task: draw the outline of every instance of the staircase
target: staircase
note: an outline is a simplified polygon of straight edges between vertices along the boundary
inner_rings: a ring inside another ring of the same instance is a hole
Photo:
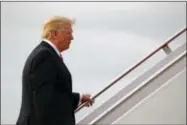
[[[119,81],[125,78],[125,76],[159,51],[163,49],[167,56],[137,78],[130,84],[119,91],[109,99],[99,106],[86,116],[81,119],[77,122],[78,125],[85,124],[95,125],[96,124],[186,124],[186,41],[176,49],[172,51],[169,45],[174,39],[178,38],[181,34],[186,33],[186,28],[178,33],[157,49],[149,55],[134,66],[121,75],[111,83],[91,98],[95,99]],[[77,112],[84,107],[85,103],[80,105],[76,111]]]

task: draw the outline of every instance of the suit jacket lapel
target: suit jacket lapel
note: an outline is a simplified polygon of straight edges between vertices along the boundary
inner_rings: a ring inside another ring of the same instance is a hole
[[[53,55],[54,56],[56,60],[58,65],[60,66],[58,67],[64,71],[62,72],[65,72],[64,76],[65,74],[66,76],[69,80],[70,84],[70,88],[72,89],[72,80],[71,75],[68,69],[65,64],[61,59],[60,57],[56,52],[49,44],[44,41],[42,41],[40,45],[44,47],[47,47]],[[60,68],[61,67],[63,68]]]

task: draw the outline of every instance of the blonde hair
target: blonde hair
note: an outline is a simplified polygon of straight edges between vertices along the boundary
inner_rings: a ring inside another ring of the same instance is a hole
[[[49,18],[44,24],[42,33],[42,37],[43,39],[48,38],[52,37],[51,36],[51,31],[61,31],[66,30],[67,26],[72,25],[75,23],[75,19],[72,19],[72,20],[62,16],[56,16]]]

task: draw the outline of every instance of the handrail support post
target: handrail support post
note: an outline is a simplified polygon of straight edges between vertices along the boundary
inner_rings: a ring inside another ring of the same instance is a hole
[[[166,44],[163,48],[164,52],[168,55],[172,52],[171,48],[167,45],[169,44]]]

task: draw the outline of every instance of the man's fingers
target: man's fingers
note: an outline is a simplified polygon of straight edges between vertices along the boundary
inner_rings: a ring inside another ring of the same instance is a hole
[[[85,106],[88,107],[90,106],[90,103],[88,101]]]
[[[96,100],[92,99],[90,94],[83,94],[82,103],[86,102],[84,103],[86,103],[85,106],[88,107],[92,106],[95,101]]]
[[[92,106],[93,105],[93,101],[91,100],[90,100],[86,102],[85,106],[88,107]]]

